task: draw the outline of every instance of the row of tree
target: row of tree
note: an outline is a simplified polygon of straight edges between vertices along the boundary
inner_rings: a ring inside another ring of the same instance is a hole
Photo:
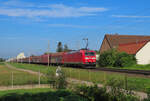
[[[58,42],[57,49],[56,51],[59,52],[68,52],[69,50],[68,46],[67,45],[66,43],[64,46],[63,46],[61,42]]]
[[[5,60],[6,59],[0,58],[0,62],[4,62]]]

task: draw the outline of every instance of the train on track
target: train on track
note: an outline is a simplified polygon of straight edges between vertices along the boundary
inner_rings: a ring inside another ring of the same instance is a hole
[[[80,50],[67,52],[63,52],[53,53],[45,54],[38,56],[32,56],[20,59],[16,59],[12,61],[14,62],[25,63],[40,64],[44,64],[57,65],[72,66],[80,66],[84,67],[82,66],[86,67],[90,66],[95,67],[96,65],[96,52],[92,50],[82,49]]]

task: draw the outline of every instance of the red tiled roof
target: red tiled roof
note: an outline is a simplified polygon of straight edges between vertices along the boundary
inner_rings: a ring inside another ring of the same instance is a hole
[[[112,34],[106,34],[103,41],[102,46],[101,44],[100,52],[103,52],[109,50],[113,48],[117,48],[119,44],[123,44],[137,42],[146,41],[150,40],[150,36],[138,35],[126,35]]]
[[[118,49],[118,51],[123,52],[125,52],[129,54],[135,54],[149,41],[142,41],[140,42],[139,42],[135,43],[137,42],[124,44],[119,44]]]

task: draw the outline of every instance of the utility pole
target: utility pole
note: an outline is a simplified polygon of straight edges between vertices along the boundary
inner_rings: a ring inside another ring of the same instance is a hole
[[[41,53],[42,49],[39,49],[39,51],[38,55],[40,55],[40,51]],[[41,55],[40,57],[40,62],[42,60]]]
[[[86,45],[85,49],[88,49],[88,38],[84,38],[82,39],[86,41]]]
[[[29,65],[31,60],[30,59],[30,52],[29,55]]]
[[[13,75],[14,76],[12,71],[12,79],[11,77],[12,83],[12,89],[13,87],[14,83],[14,79]]]
[[[48,39],[48,67],[50,63],[49,62],[50,59],[49,59],[50,47],[50,41]]]

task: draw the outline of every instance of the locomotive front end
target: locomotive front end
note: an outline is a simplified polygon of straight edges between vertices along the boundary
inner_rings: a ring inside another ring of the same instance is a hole
[[[94,66],[95,68],[96,64],[96,53],[97,52],[93,51],[86,50],[84,53],[84,58],[83,56],[84,64],[87,66]]]

